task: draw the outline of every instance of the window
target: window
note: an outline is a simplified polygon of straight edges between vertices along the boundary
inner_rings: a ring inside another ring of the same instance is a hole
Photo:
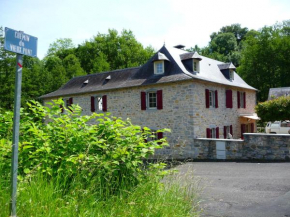
[[[233,108],[233,106],[232,103],[233,105],[232,100],[232,90],[226,90],[226,108]]]
[[[253,133],[254,131],[254,123],[247,123],[249,124],[245,124],[245,133]]]
[[[232,69],[230,69],[229,74],[230,80],[234,80],[234,70]]]
[[[155,92],[149,92],[147,93],[148,99],[148,108],[150,109],[154,108],[152,109],[156,109],[157,105],[157,93]]]
[[[246,108],[246,94],[247,93],[238,91],[237,94],[237,98],[238,108]]]
[[[225,139],[229,139],[232,138],[233,134],[232,125],[226,125],[228,126],[224,126],[224,137]]]
[[[154,62],[154,74],[163,74],[164,72],[164,61],[158,61]]]
[[[215,95],[214,91],[209,91],[209,99],[210,107],[213,107],[214,109],[215,105]]]
[[[200,71],[200,67],[199,62],[198,60],[193,60],[193,71],[195,72],[199,72]]]
[[[98,96],[96,97],[95,98],[95,106],[96,110],[101,111],[103,110],[103,102],[102,97]]]
[[[73,98],[71,97],[72,98],[67,98],[63,99],[66,109],[67,107],[71,112],[71,109],[69,108],[73,103]],[[64,109],[61,104],[60,109],[61,107],[61,112],[64,113]]]
[[[92,112],[99,111],[107,111],[107,95],[102,95],[104,96],[91,96],[91,110]]]
[[[152,141],[154,141],[159,140],[163,138],[163,132],[157,132],[157,130],[152,130],[151,128],[151,135],[145,135],[145,142]]]
[[[216,138],[216,129],[215,128],[211,128],[211,138]]]
[[[163,109],[163,97],[162,90],[150,90],[152,91],[142,92],[141,93],[141,110],[152,109],[156,109],[160,110]]]
[[[73,104],[73,98],[68,98],[66,99],[65,100],[65,104],[66,108],[67,108]]]
[[[156,130],[151,130],[151,134],[148,138],[147,141],[156,141],[157,139],[157,135]]]
[[[250,123],[246,124],[241,124],[241,138],[244,139],[243,134],[246,133],[254,133],[255,129],[254,128],[254,123]]]
[[[206,108],[218,108],[218,94],[217,90],[213,91],[215,90],[210,90],[206,89]]]
[[[206,129],[207,138],[219,138],[219,127],[211,127],[209,128]]]

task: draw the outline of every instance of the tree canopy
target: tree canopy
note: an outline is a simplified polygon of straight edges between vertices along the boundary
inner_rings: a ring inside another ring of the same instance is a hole
[[[39,96],[56,90],[73,77],[94,73],[117,69],[139,66],[143,64],[153,55],[154,51],[152,47],[148,47],[144,48],[135,38],[131,30],[124,30],[119,34],[116,30],[110,29],[107,34],[98,33],[95,37],[81,44],[76,47],[70,38],[58,39],[54,42],[50,44],[46,57],[42,60],[26,56],[23,57],[22,99],[22,105],[25,105],[25,102],[32,99],[38,99]],[[0,108],[12,109],[14,98],[14,91],[16,60],[16,54],[5,51],[3,47],[4,42],[3,29],[4,28],[0,27],[0,80],[1,84],[0,93]]]
[[[246,36],[241,54],[241,64],[237,71],[248,84],[260,90],[258,97],[259,102],[267,99],[269,88],[278,87],[285,87],[290,86],[290,30],[290,22],[288,21],[268,27],[264,27],[258,31],[251,31]]]

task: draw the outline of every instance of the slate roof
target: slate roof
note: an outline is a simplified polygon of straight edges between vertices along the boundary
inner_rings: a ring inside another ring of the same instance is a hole
[[[222,64],[219,64],[218,66],[220,70],[231,69],[236,69],[236,67],[231,63],[226,63]]]
[[[139,86],[172,82],[187,80],[197,79],[221,84],[249,89],[256,90],[241,79],[239,75],[235,73],[234,81],[229,80],[222,74],[218,65],[225,64],[225,63],[218,61],[196,54],[202,59],[200,62],[200,73],[195,73],[189,72],[182,63],[182,56],[189,55],[194,56],[194,53],[185,51],[185,50],[174,48],[170,48],[163,46],[156,54],[141,67],[137,67],[117,70],[77,77],[73,78],[59,89],[55,91],[42,96],[39,98],[48,98],[80,94],[100,91]],[[154,65],[153,61],[166,57],[168,61],[165,61],[165,73],[161,75],[154,75]],[[105,79],[110,75],[112,79]]]
[[[270,88],[268,98],[268,100],[274,99],[282,96],[290,96],[290,87],[282,87],[278,88]]]
[[[192,59],[202,60],[202,57],[196,52],[187,52],[189,53],[184,53],[180,55],[181,60]]]

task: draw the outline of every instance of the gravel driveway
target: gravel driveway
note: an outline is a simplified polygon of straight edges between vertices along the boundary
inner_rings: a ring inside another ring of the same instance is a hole
[[[194,176],[202,179],[201,184],[204,188],[203,192],[201,196],[202,200],[203,216],[246,217],[290,217],[290,163],[248,163],[226,162],[194,162],[181,165],[176,168],[183,174],[193,170]]]

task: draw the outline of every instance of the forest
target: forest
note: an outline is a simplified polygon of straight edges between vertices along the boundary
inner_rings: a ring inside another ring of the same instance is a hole
[[[23,61],[22,96],[22,107],[29,100],[37,100],[42,95],[56,90],[72,78],[78,76],[106,71],[131,67],[139,66],[143,64],[156,52],[151,46],[145,47],[137,40],[131,30],[124,30],[120,32],[110,28],[106,34],[99,33],[83,43],[76,46],[70,38],[66,38],[58,39],[50,44],[49,48],[46,55],[42,60],[35,58],[24,56]],[[269,88],[290,86],[290,19],[270,26],[265,26],[258,30],[249,29],[238,24],[221,27],[218,32],[213,32],[210,36],[210,40],[207,46],[201,47],[194,45],[187,51],[196,51],[202,55],[225,62],[232,62],[237,68],[237,73],[250,85],[258,89],[258,101],[261,102],[267,100]],[[3,32],[3,27],[0,26],[0,108],[7,110],[11,110],[13,106],[14,95],[15,63],[16,54],[3,50],[4,37]]]

